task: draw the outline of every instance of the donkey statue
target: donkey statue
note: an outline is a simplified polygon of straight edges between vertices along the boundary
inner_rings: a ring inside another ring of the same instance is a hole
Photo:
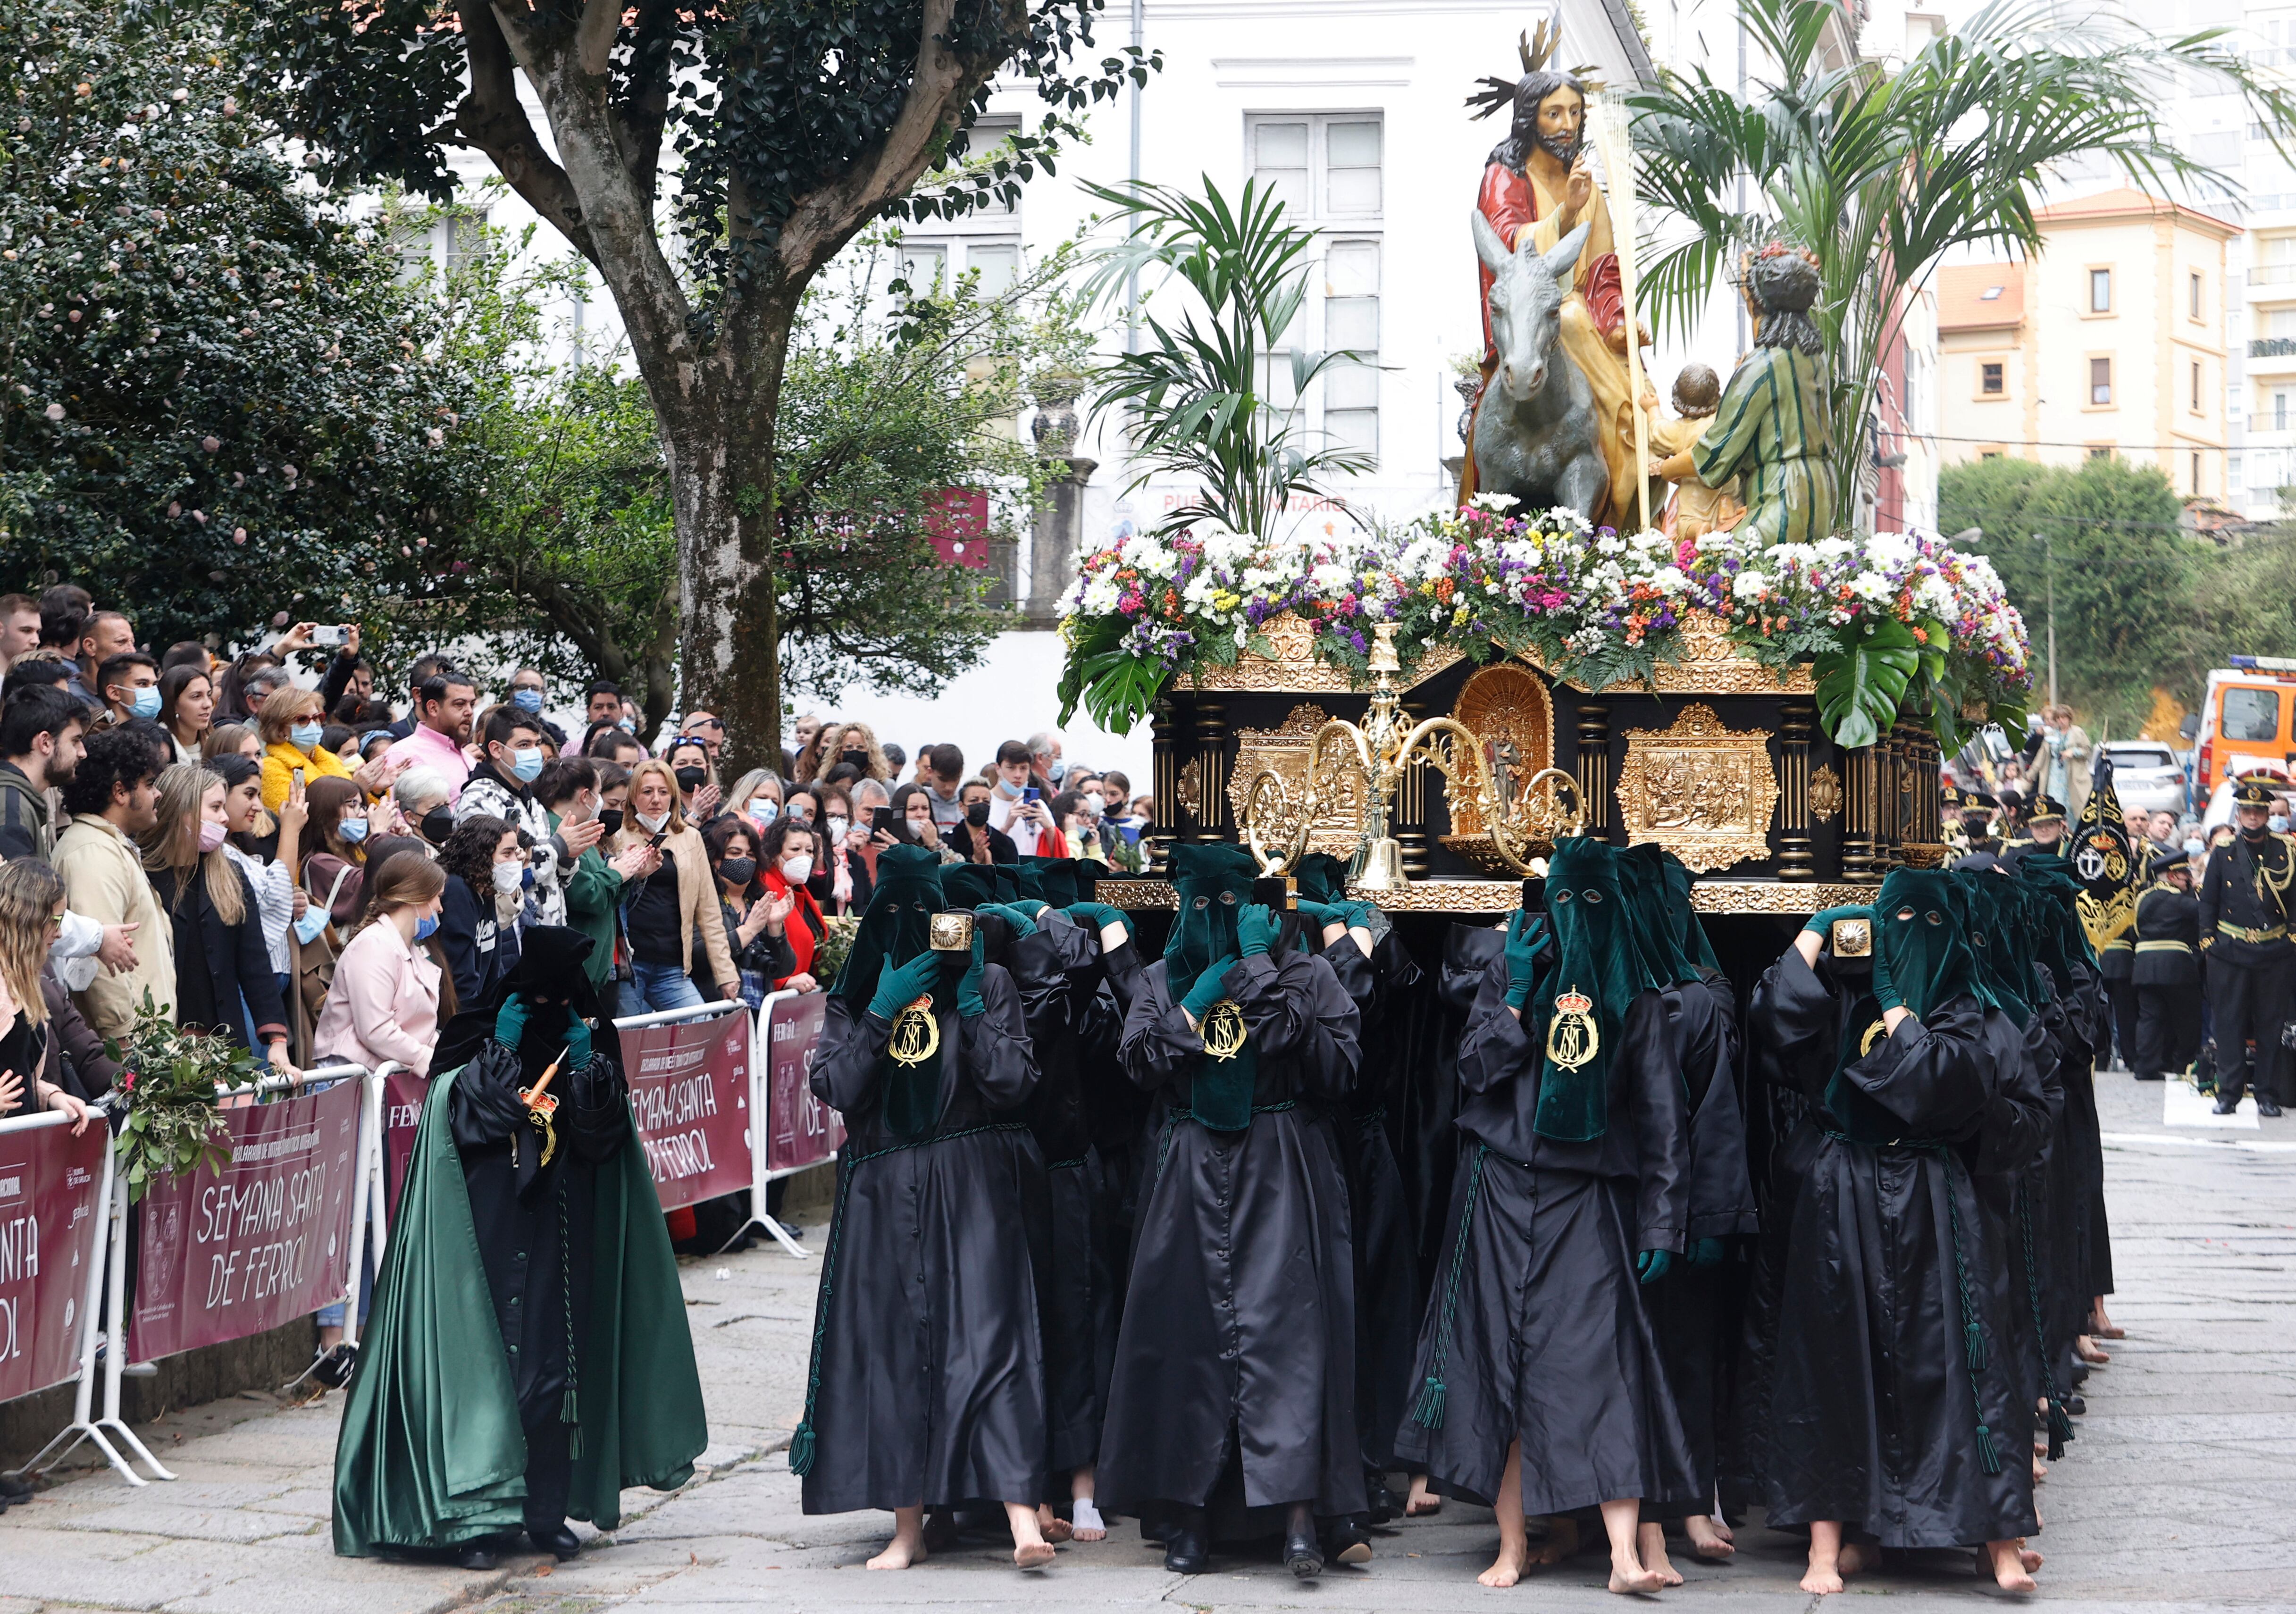
[[[1499,360],[1478,409],[1472,443],[1479,491],[1515,496],[1525,513],[1566,505],[1591,520],[1609,493],[1610,473],[1597,436],[1599,422],[1589,381],[1560,347],[1561,311],[1591,225],[1582,222],[1543,255],[1529,247],[1511,250],[1479,209],[1472,215],[1477,252],[1496,276],[1488,299],[1490,325]]]

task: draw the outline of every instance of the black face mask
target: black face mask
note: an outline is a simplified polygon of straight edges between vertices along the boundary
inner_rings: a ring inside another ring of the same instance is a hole
[[[868,754],[865,750],[846,749],[840,752],[840,760],[865,771],[868,766]]]
[[[967,823],[976,827],[987,826],[989,819],[990,804],[986,801],[976,801],[966,805],[964,815]]]
[[[675,778],[680,790],[689,794],[701,786],[707,779],[707,770],[702,766],[686,766],[675,769]]]
[[[434,846],[443,844],[455,830],[455,820],[450,808],[442,806],[431,809],[424,815],[420,823],[421,833]]]
[[[722,880],[738,888],[746,889],[755,879],[757,865],[754,859],[746,857],[730,857],[720,862],[718,872]]]
[[[619,832],[624,821],[624,812],[620,809],[601,809],[597,815],[597,821],[601,826],[604,836],[611,837]]]

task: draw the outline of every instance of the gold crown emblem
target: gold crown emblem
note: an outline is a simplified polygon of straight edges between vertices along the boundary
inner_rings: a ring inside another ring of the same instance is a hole
[[[1570,1015],[1585,1015],[1590,1012],[1594,1005],[1592,1000],[1582,993],[1574,989],[1561,995],[1555,1000],[1555,1006],[1561,1012]]]

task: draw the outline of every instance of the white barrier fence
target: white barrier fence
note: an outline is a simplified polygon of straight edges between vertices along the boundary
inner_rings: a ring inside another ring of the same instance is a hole
[[[134,1208],[111,1143],[108,1099],[85,1138],[72,1139],[65,1115],[52,1112],[0,1120],[0,1401],[76,1382],[71,1421],[18,1473],[39,1473],[86,1441],[133,1487],[174,1478],[121,1418],[122,1379],[149,1374],[158,1356],[250,1336],[340,1301],[345,1342],[357,1347],[363,1278],[380,1274],[398,1185],[426,1083],[393,1062],[374,1069],[341,1062],[311,1069],[296,1084],[274,1077],[220,1095],[238,1143],[230,1166],[164,1180]],[[639,1134],[666,1210],[746,1191],[749,1220],[795,1259],[809,1255],[767,1210],[769,1183],[835,1159],[842,1126],[804,1086],[820,1026],[820,995],[775,992],[754,1016],[737,1000],[616,1020]],[[344,1115],[328,1093],[358,1082],[356,1123]],[[66,1282],[40,1278],[66,1249]]]

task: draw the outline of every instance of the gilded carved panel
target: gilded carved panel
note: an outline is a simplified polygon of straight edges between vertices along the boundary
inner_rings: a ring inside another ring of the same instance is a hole
[[[1288,799],[1296,804],[1303,799],[1308,780],[1312,742],[1317,731],[1329,720],[1327,712],[1311,702],[1295,706],[1282,724],[1273,730],[1235,729],[1238,750],[1226,786],[1232,818],[1238,825],[1249,823],[1251,786],[1261,772],[1272,772],[1283,779]],[[1351,770],[1326,769],[1318,793],[1321,810],[1310,829],[1308,850],[1351,856],[1361,837],[1364,807],[1360,775]]]
[[[1768,856],[1768,829],[1780,795],[1767,749],[1771,735],[1767,730],[1730,731],[1710,707],[1693,702],[1666,730],[1629,730],[1625,758],[1615,791],[1630,845],[1656,840],[1675,853],[1690,870],[1702,873]]]

